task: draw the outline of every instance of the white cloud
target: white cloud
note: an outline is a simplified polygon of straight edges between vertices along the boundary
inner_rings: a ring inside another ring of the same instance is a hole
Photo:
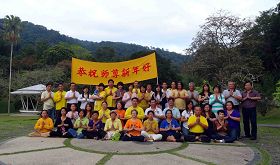
[[[72,0],[62,0],[58,1],[52,0],[0,0],[1,8],[0,13],[0,17],[11,14],[19,16],[21,19],[45,26],[49,29],[53,29],[59,31],[63,34],[80,39],[95,41],[116,41],[140,44],[146,46],[152,46],[167,49],[181,53],[191,42],[191,40],[199,29],[199,27],[209,15],[220,9],[228,10],[234,14],[243,17],[254,17],[259,15],[259,11],[264,11],[277,5],[277,0],[264,1],[258,0],[249,0],[245,1],[241,0],[173,0],[120,0],[116,1],[112,0],[84,0],[80,1]]]

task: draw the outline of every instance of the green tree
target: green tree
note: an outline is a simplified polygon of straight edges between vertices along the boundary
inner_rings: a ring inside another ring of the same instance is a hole
[[[101,47],[97,49],[95,53],[94,58],[99,62],[110,62],[114,61],[115,55],[115,50],[113,48],[109,47]]]
[[[44,55],[44,59],[46,64],[49,65],[55,65],[61,61],[66,60],[71,60],[71,56],[72,58],[74,55],[73,51],[72,51],[68,48],[61,44],[56,44],[56,45],[49,47],[46,51],[45,49]]]
[[[7,15],[4,19],[4,35],[5,39],[11,43],[10,63],[10,67],[9,82],[9,88],[8,108],[8,113],[10,113],[10,97],[11,87],[12,69],[12,61],[13,55],[14,43],[15,45],[18,41],[20,37],[21,24],[21,20],[19,17],[11,15]]]
[[[190,47],[186,50],[187,54],[192,56],[192,60],[191,60],[185,64],[185,73],[190,74],[194,76],[199,75],[199,78],[209,80],[210,82],[224,84],[229,80],[234,80],[240,83],[246,80],[258,81],[262,74],[263,69],[261,60],[257,57],[252,54],[245,54],[241,53],[241,48],[240,48],[242,36],[244,31],[248,29],[252,26],[252,22],[248,20],[240,18],[229,13],[221,10],[207,18],[205,23],[201,27],[201,29],[196,36],[193,41]]]
[[[276,89],[274,93],[273,94],[274,100],[277,101],[278,105],[280,102],[280,79],[276,84]]]

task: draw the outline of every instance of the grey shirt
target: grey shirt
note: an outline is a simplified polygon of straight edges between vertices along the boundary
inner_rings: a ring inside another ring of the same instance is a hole
[[[190,98],[191,96],[191,92],[192,93],[189,89],[187,92],[188,96],[189,97],[193,103],[194,106],[198,104],[199,103],[195,100],[197,100],[199,96],[199,93],[198,92],[194,90],[193,93],[193,98]],[[195,99],[194,100],[194,98],[195,98]]]
[[[227,98],[226,101],[232,101],[234,105],[239,105],[240,103],[238,99],[237,101],[237,99],[233,97],[234,96],[238,96],[242,97],[241,92],[238,90],[234,90],[233,93],[233,96],[232,96],[230,96],[230,92],[228,89],[223,91],[223,96],[224,94],[225,98]]]

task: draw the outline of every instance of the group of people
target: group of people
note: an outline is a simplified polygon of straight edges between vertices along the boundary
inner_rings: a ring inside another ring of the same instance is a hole
[[[237,90],[233,81],[228,81],[228,88],[223,91],[219,85],[213,86],[213,93],[211,93],[209,84],[204,84],[200,93],[195,90],[195,84],[190,81],[188,90],[184,89],[183,82],[171,82],[170,89],[165,81],[153,89],[151,83],[145,86],[136,81],[132,84],[128,84],[126,92],[123,82],[118,82],[115,88],[114,81],[110,79],[106,88],[103,83],[98,84],[94,91],[90,92],[89,87],[84,86],[81,93],[77,92],[75,83],[70,83],[70,90],[66,92],[62,84],[58,84],[58,89],[54,94],[52,91],[52,83],[46,84],[46,90],[42,93],[41,98],[43,105],[43,110],[40,118],[35,125],[35,131],[29,134],[29,136],[57,137],[76,138],[83,138],[108,140],[139,141],[164,141],[177,142],[188,141],[193,142],[195,141],[208,142],[212,141],[224,143],[232,143],[240,137],[240,113],[242,110],[245,137],[253,140],[257,139],[256,107],[257,101],[261,99],[260,94],[254,89],[250,81],[244,83],[244,91]]]

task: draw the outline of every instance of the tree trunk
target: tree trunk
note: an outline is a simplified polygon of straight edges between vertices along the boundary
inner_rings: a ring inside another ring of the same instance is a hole
[[[11,91],[11,85],[12,71],[12,65],[13,51],[13,42],[11,43],[11,47],[10,62],[10,66],[9,81],[9,90],[8,97],[9,95],[8,100],[8,115],[10,113],[11,101],[11,93],[10,95]]]

